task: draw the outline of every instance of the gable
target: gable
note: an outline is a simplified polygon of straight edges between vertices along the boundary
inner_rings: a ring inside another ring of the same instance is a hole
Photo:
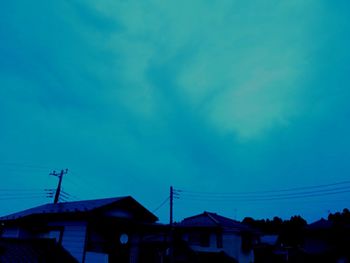
[[[204,213],[194,216],[186,218],[182,221],[179,225],[183,227],[191,227],[214,228],[218,228],[225,229],[225,231],[235,232],[248,231],[251,229],[247,226],[239,222],[229,218],[221,216],[215,213],[205,212]]]
[[[90,200],[72,202],[67,202],[55,204],[47,204],[22,211],[6,216],[0,217],[0,221],[11,221],[21,219],[26,220],[34,217],[44,218],[48,217],[53,218],[70,218],[79,216],[80,219],[88,218],[93,214],[101,215],[124,218],[131,218],[142,221],[151,222],[156,222],[158,218],[130,196],[125,197],[109,198],[102,199]]]

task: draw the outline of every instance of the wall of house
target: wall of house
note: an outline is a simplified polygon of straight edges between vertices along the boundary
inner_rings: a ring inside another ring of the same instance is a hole
[[[137,263],[139,260],[139,248],[141,241],[141,239],[139,235],[136,235],[134,234],[130,236],[130,255],[129,262],[132,263]]]
[[[250,263],[254,261],[253,251],[252,251],[248,253],[243,253],[242,248],[242,239],[240,235],[235,233],[230,232],[228,233],[224,233],[223,236],[223,250],[230,256],[236,259],[241,263]]]
[[[240,253],[239,262],[242,263],[240,262],[245,263],[250,263],[254,262],[254,253],[252,250],[251,252],[246,254],[247,253]]]
[[[108,263],[108,254],[95,252],[86,252],[85,261],[83,262],[88,263]]]
[[[57,226],[62,228],[62,236],[61,245],[74,257],[80,262],[83,262],[86,234],[86,222],[69,222],[59,221],[57,222],[52,222],[48,224],[47,228],[53,227],[52,231],[46,229],[45,232],[33,232],[29,229],[17,227],[4,227],[2,231],[1,237],[8,238],[55,238],[58,243],[61,234],[61,230],[57,230]]]
[[[223,233],[223,249],[229,256],[233,257],[238,260],[240,256],[241,248],[241,237],[238,235],[234,233]]]
[[[132,219],[133,217],[132,213],[129,211],[124,210],[120,209],[111,209],[109,210],[102,215],[109,217],[123,218],[128,219]]]
[[[1,237],[14,238],[30,239],[31,238],[47,238],[54,239],[58,242],[60,238],[60,230],[55,229],[51,230],[47,230],[47,228],[46,228],[42,231],[37,231],[39,230],[34,231],[33,232],[31,228],[21,227],[4,227],[2,235],[1,233]]]
[[[64,229],[62,237],[62,241],[61,245],[75,258],[80,262],[83,262],[84,253],[85,247],[86,235],[86,231],[87,227],[86,222],[62,222],[58,224],[65,226],[64,227]]]
[[[1,237],[8,238],[18,238],[19,236],[20,231],[19,227],[5,227],[3,230]]]
[[[189,245],[192,249],[196,251],[207,252],[215,252],[222,251],[223,249],[217,247],[217,237],[216,233],[208,233],[209,235],[209,242],[208,246],[204,246],[199,244],[199,239],[198,242],[193,242],[193,238],[192,241],[189,233],[185,233],[187,234],[184,234],[183,238]]]
[[[109,259],[114,262],[124,262],[135,263],[139,262],[140,245],[142,241],[141,237],[139,233],[132,233],[135,231],[130,226],[126,226],[116,227],[111,229],[95,225],[90,225],[89,228],[87,242],[87,253],[89,253],[89,257],[94,256],[108,255]]]

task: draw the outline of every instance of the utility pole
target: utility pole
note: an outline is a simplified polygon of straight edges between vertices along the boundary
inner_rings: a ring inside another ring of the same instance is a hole
[[[170,186],[170,215],[169,219],[170,223],[170,227],[174,226],[173,225],[173,203],[174,193],[173,188],[174,187]]]
[[[49,174],[57,177],[59,178],[59,180],[58,185],[56,191],[54,200],[54,204],[57,204],[58,203],[61,190],[61,187],[63,176],[64,175],[68,173],[68,169],[64,169],[66,170],[61,170],[61,172],[60,173],[56,173],[56,171],[54,171],[51,173]]]
[[[174,245],[173,220],[173,203],[174,193],[173,188],[174,187],[170,186],[170,213],[169,217],[170,233],[170,239],[169,256],[169,262],[172,263],[174,262]]]

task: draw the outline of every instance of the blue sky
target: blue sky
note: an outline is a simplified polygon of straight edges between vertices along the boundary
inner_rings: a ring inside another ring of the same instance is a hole
[[[63,184],[67,192],[81,199],[131,195],[152,211],[168,196],[169,186],[195,192],[230,193],[286,189],[347,181],[350,171],[349,108],[350,36],[349,3],[342,1],[297,0],[293,1],[196,1],[94,1],[16,1],[3,2],[0,12],[0,159],[2,189],[40,189],[56,187],[56,179],[47,175],[54,169],[69,168]],[[310,221],[327,215],[328,211],[343,209],[349,201],[350,193],[311,198],[257,202],[224,202],[180,199],[175,201],[175,220],[207,210],[239,219],[248,216],[259,218],[300,214]],[[9,198],[2,192],[0,212],[4,214],[50,201],[44,198]],[[167,221],[167,207],[163,206],[156,213],[163,221]]]

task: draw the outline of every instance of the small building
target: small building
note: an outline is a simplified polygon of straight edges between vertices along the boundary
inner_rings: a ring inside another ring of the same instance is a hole
[[[17,240],[22,240],[22,244],[27,243],[35,244],[42,239],[52,239],[65,250],[78,262],[129,262],[133,263],[139,261],[140,248],[143,243],[143,237],[148,236],[153,232],[157,232],[155,223],[158,218],[130,196],[122,197],[72,202],[67,202],[55,204],[46,204],[6,216],[0,217],[1,228],[0,233],[1,240],[0,244],[8,244]],[[4,245],[2,249],[7,249]]]
[[[215,213],[205,212],[201,214],[186,218],[176,226],[181,235],[183,240],[189,245],[189,247],[199,255],[203,255],[207,259],[212,258],[211,262],[238,262],[247,263],[254,262],[253,244],[255,241],[255,236],[249,227],[235,220],[217,214]],[[216,258],[221,261],[215,261]]]

